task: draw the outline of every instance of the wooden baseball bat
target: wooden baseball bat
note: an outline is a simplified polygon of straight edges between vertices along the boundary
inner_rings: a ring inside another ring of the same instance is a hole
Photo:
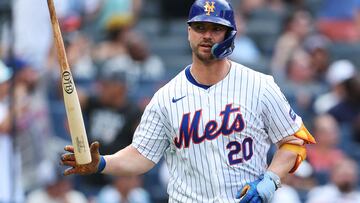
[[[72,143],[74,147],[74,151],[75,157],[77,164],[86,164],[91,162],[91,156],[82,114],[78,96],[75,85],[69,66],[67,59],[64,45],[63,40],[58,21],[53,0],[47,0],[51,21],[58,58],[61,69],[62,86],[63,92],[63,96],[71,137]]]

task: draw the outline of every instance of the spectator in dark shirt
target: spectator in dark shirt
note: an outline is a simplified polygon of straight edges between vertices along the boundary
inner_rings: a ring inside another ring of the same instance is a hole
[[[83,110],[88,136],[90,142],[96,140],[100,142],[101,148],[100,153],[114,153],[128,145],[132,142],[132,135],[141,117],[141,111],[135,104],[134,106],[127,96],[126,74],[122,71],[118,69],[112,69],[108,67],[103,67],[100,71],[97,89],[96,93],[91,96],[87,96],[80,93],[80,98]],[[79,177],[79,182],[83,187],[91,190],[85,191],[88,196],[95,196],[103,186],[110,183],[110,178],[101,174],[96,174],[89,178]]]

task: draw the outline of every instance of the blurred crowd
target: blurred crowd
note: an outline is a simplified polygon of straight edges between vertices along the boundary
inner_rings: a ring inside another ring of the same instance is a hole
[[[276,192],[273,203],[360,203],[359,174],[360,154],[360,0],[231,0],[235,10],[238,32],[235,42],[236,48],[230,58],[260,72],[273,75],[292,107],[303,119],[306,125],[317,140],[317,144],[309,147],[307,159],[296,172],[283,182],[283,187]],[[63,100],[59,66],[46,1],[4,0],[0,5],[0,151],[2,157],[0,167],[0,203],[68,203],[72,202],[109,203],[166,203],[167,168],[162,162],[145,175],[133,177],[112,177],[101,175],[63,177],[61,173],[64,169],[58,162],[64,146],[71,143]],[[133,133],[141,117],[141,113],[155,91],[192,61],[187,39],[187,14],[192,1],[176,0],[54,0],[68,59],[79,96],[89,141],[100,141],[100,154],[113,153],[131,143]]]

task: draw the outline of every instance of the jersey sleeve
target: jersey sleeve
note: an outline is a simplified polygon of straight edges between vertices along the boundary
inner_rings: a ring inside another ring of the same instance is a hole
[[[159,161],[168,147],[169,146],[169,142],[166,135],[165,125],[163,121],[163,116],[162,118],[159,105],[157,102],[157,96],[155,95],[145,109],[143,115],[139,124],[134,134],[132,145],[134,147],[144,156],[155,163]]]
[[[269,137],[273,143],[277,143],[285,137],[292,135],[299,130],[302,124],[302,118],[294,112],[284,95],[281,91],[279,87],[274,81],[273,77],[270,76],[266,76],[265,83],[262,94],[261,100],[262,106],[262,110],[261,114],[265,125],[265,129],[268,133]]]

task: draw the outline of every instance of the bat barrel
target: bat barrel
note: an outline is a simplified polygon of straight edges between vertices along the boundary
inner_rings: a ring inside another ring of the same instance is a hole
[[[77,94],[76,88],[70,71],[64,71],[62,75],[62,80],[63,94],[66,112],[67,113],[68,123],[69,127],[76,160],[77,164],[86,164],[91,162],[91,156],[88,142],[82,114],[79,100]]]
[[[61,78],[62,78],[63,97],[71,136],[75,157],[77,164],[87,164],[91,162],[91,155],[88,142],[82,114],[79,100],[75,85],[68,63],[65,50],[62,36],[61,32],[57,18],[53,0],[47,0],[51,21],[52,26],[54,34],[54,38],[59,62],[62,72]]]

